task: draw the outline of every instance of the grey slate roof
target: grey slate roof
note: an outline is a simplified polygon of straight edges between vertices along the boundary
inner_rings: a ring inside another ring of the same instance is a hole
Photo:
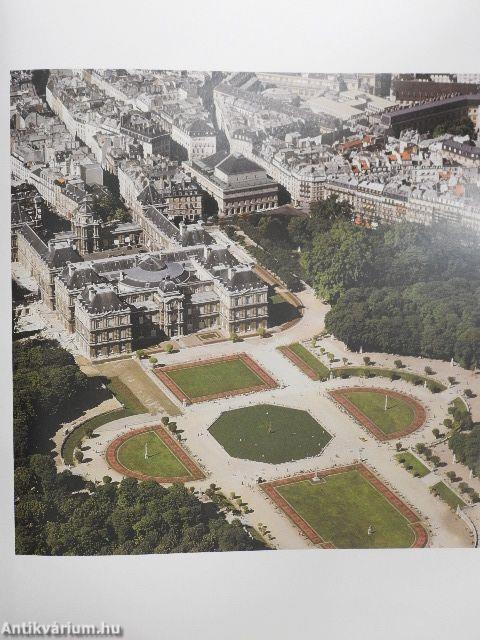
[[[105,280],[91,267],[75,269],[71,275],[68,264],[63,270],[60,276],[61,280],[67,285],[68,289],[75,290],[79,290],[90,284],[96,284]]]
[[[79,296],[83,305],[90,313],[94,315],[112,311],[117,311],[130,309],[128,305],[120,299],[113,289],[110,288],[92,285],[92,287],[87,287]]]
[[[179,236],[179,231],[176,226],[172,223],[162,214],[160,210],[153,206],[150,206],[145,209],[145,216],[163,233],[168,237],[174,239],[178,240]]]
[[[188,133],[192,136],[199,136],[197,137],[206,136],[211,136],[215,135],[215,131],[213,129],[206,121],[199,119],[195,119],[188,127]]]
[[[162,202],[162,197],[151,183],[150,183],[138,194],[137,199],[142,205],[153,205],[158,204]]]
[[[231,154],[215,167],[227,175],[233,175],[254,172],[263,171],[262,167],[243,156],[238,154]]]
[[[73,262],[74,263],[83,261],[83,259],[77,251],[68,245],[67,247],[63,247],[55,248],[49,250],[45,257],[49,267],[55,269],[63,267],[69,262]]]

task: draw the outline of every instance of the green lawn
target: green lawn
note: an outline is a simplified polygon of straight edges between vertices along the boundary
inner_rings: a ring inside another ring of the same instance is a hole
[[[308,412],[272,405],[262,404],[229,411],[221,414],[217,421],[208,430],[232,457],[275,463],[280,463],[318,455],[332,437]]]
[[[294,343],[287,346],[294,353],[309,367],[315,372],[320,379],[327,379],[329,375],[329,368],[325,365],[315,356],[302,345],[299,343]]]
[[[347,391],[342,394],[351,402],[378,427],[381,431],[387,435],[407,428],[412,422],[414,418],[414,412],[413,408],[400,398],[396,398],[388,397],[387,409],[385,411],[385,394],[372,391]]]
[[[120,403],[121,402],[130,415],[134,415],[144,413],[148,413],[147,409],[125,384],[117,377],[113,377],[109,381],[107,385],[110,390]]]
[[[398,453],[395,457],[399,462],[404,459],[403,465],[406,469],[409,465],[413,469],[408,469],[411,473],[419,477],[423,477],[431,472],[417,457],[410,452],[409,451]]]
[[[415,535],[407,520],[390,504],[386,498],[357,471],[353,470],[325,477],[323,481],[316,483],[307,480],[276,487],[277,491],[318,534],[323,540],[333,543],[335,547],[344,549],[367,548],[408,548],[414,543]],[[375,531],[369,535],[368,530],[371,524]]]
[[[449,404],[454,406],[458,411],[464,414],[468,413],[468,410],[466,406],[464,401],[459,397],[457,397]]]
[[[64,442],[62,452],[63,458],[66,464],[70,465],[74,464],[74,450],[81,446],[86,434],[89,429],[95,429],[109,422],[130,416],[143,413],[147,413],[147,410],[125,384],[119,380],[119,378],[114,377],[106,384],[113,394],[124,406],[124,408],[106,412],[89,419],[84,422],[73,430],[66,438]]]
[[[357,377],[385,377],[389,379],[401,379],[415,385],[422,385],[426,382],[427,388],[433,393],[438,393],[445,390],[447,387],[438,381],[434,379],[404,371],[401,369],[392,369],[370,366],[347,367],[337,367],[332,369],[334,376],[347,378],[352,376]]]
[[[186,468],[164,443],[158,435],[153,430],[134,435],[121,444],[117,451],[117,459],[124,467],[132,471],[136,471],[152,477],[166,477],[187,476],[191,475]],[[145,460],[145,445],[147,445],[148,458]]]
[[[432,492],[433,492],[444,501],[453,509],[456,510],[457,506],[464,507],[466,503],[443,482],[440,482],[432,486]]]
[[[63,459],[67,465],[74,465],[74,450],[82,445],[82,442],[85,437],[88,430],[91,429],[95,429],[109,422],[127,417],[132,414],[130,412],[124,409],[118,409],[101,414],[87,420],[73,430],[65,439],[62,450]]]
[[[189,398],[193,399],[212,394],[229,392],[256,386],[262,385],[263,381],[240,359],[219,362],[177,369],[165,372]]]

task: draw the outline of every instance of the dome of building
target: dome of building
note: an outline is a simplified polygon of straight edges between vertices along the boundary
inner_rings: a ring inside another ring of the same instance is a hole
[[[157,256],[147,256],[135,266],[127,270],[123,273],[122,284],[137,288],[151,288],[162,287],[166,280],[175,283],[185,281],[189,275],[183,263],[174,261],[167,261],[161,257]]]

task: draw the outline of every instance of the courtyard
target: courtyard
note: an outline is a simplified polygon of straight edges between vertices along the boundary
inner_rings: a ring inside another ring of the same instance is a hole
[[[209,429],[210,433],[232,457],[276,464],[319,455],[332,437],[308,412],[277,405],[260,404],[224,412]]]

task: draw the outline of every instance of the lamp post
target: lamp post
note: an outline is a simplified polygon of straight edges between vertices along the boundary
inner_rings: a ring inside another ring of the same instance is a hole
[[[267,429],[268,433],[271,433],[272,429],[271,428],[271,421],[269,417],[269,413],[270,412],[266,411],[267,421]]]

